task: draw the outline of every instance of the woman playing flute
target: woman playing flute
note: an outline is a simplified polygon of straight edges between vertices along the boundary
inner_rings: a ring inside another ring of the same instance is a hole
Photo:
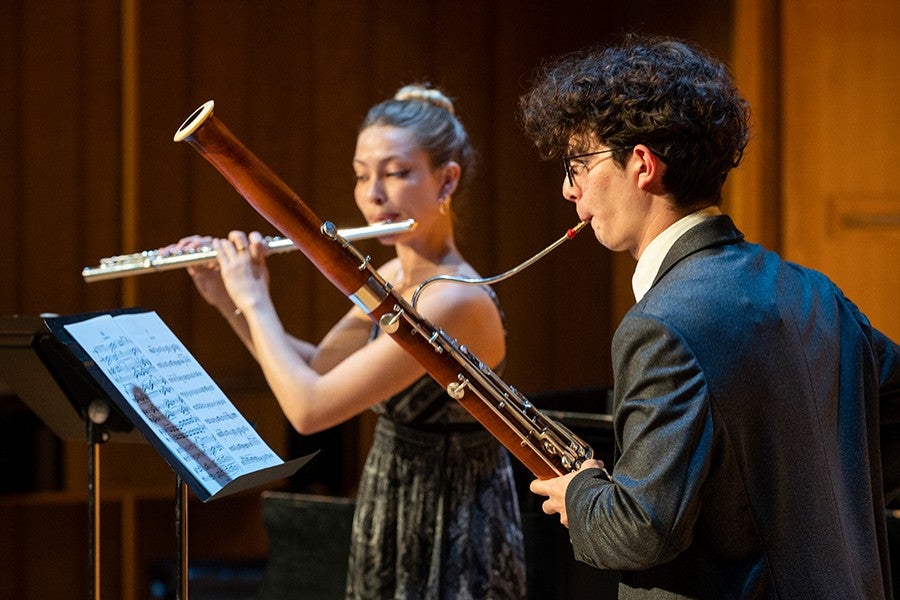
[[[191,266],[188,270],[202,296],[222,313],[261,366],[266,379],[289,422],[300,434],[311,434],[339,424],[371,408],[379,415],[373,444],[365,464],[356,502],[346,588],[347,598],[525,598],[524,548],[516,494],[508,452],[427,374],[422,366],[355,306],[316,344],[286,334],[270,296],[264,247],[259,232],[232,231],[226,239],[211,240],[218,256],[215,266]],[[397,255],[378,270],[408,301],[419,284],[436,275],[479,277],[455,246],[451,199],[473,167],[474,153],[465,130],[455,114],[452,102],[437,89],[418,85],[401,88],[394,97],[372,107],[359,129],[353,162],[356,204],[368,223],[415,219],[415,229],[379,239],[395,247]],[[500,309],[492,292],[484,286],[435,285],[423,292],[416,302],[421,314],[459,340],[490,366],[501,365],[505,357],[505,333]],[[181,249],[204,242],[196,236],[178,242]]]

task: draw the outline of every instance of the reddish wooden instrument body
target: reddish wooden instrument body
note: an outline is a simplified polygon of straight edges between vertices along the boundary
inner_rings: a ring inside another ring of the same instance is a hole
[[[323,221],[269,168],[237,139],[213,113],[211,101],[188,119],[176,135],[176,141],[186,141],[220,172],[253,207],[284,235],[288,237],[337,288],[348,296],[354,295],[370,281],[371,270],[361,262],[358,255],[322,233]],[[415,358],[435,380],[445,387],[459,379],[464,370],[457,359],[446,352],[438,351],[425,335],[438,331],[435,326],[417,314],[402,297],[388,286],[388,295],[378,306],[370,307],[370,317],[376,321],[401,306],[414,322],[399,318],[399,327],[388,335]],[[477,394],[467,391],[458,401],[491,433],[538,478],[545,479],[555,477],[570,470],[554,464],[559,459],[548,456],[522,441],[522,433],[514,428]]]

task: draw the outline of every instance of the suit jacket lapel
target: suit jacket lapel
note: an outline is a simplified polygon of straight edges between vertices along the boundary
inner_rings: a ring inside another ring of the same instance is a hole
[[[729,216],[721,215],[707,220],[690,229],[676,241],[665,257],[655,278],[652,285],[656,284],[673,266],[688,256],[703,249],[719,245],[738,242],[744,238],[743,234],[738,230]]]

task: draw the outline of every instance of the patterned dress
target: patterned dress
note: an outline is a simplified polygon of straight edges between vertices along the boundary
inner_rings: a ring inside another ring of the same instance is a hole
[[[428,375],[405,391],[373,408],[379,414],[374,440],[362,474],[353,523],[346,593],[347,599],[487,599],[498,600],[526,598],[525,554],[518,502],[508,452]]]

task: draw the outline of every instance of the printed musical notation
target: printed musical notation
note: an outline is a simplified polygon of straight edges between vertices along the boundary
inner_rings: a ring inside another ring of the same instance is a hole
[[[108,314],[66,325],[66,329],[81,346],[136,412],[211,496],[240,476],[265,468],[283,464],[282,460],[273,452],[155,312],[141,312],[113,316]]]

